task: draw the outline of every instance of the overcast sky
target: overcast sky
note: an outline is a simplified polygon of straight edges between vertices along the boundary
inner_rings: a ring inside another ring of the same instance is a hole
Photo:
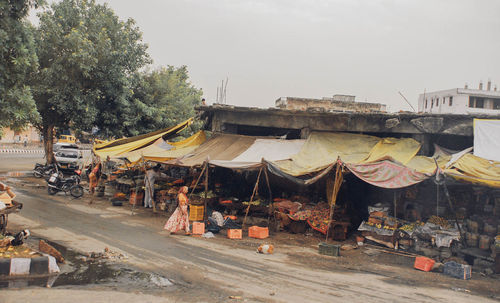
[[[121,18],[134,18],[144,34],[144,41],[149,44],[149,52],[156,65],[187,65],[194,85],[202,89],[209,104],[215,101],[216,90],[222,79],[229,78],[227,89],[227,103],[242,106],[272,107],[276,99],[282,96],[315,97],[331,96],[336,93],[355,95],[357,101],[386,103],[391,111],[409,108],[397,92],[402,92],[417,109],[417,95],[425,90],[429,91],[461,87],[468,81],[470,87],[477,88],[479,81],[486,82],[490,77],[494,84],[500,84],[500,1],[495,0],[243,0],[97,0],[101,3],[107,2]]]

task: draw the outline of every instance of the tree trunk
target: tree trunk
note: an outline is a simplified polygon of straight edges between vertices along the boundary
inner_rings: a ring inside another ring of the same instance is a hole
[[[47,164],[51,164],[56,162],[55,159],[53,151],[54,128],[54,125],[45,125],[44,124],[42,134],[43,132],[43,137],[44,149],[46,157]]]

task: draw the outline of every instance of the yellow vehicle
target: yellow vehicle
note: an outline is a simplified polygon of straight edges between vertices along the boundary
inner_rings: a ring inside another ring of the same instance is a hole
[[[76,143],[76,137],[71,135],[60,135],[59,140],[58,138],[58,143]]]

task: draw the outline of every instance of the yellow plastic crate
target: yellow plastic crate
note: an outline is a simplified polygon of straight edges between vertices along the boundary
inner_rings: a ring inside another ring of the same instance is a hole
[[[189,220],[192,221],[203,221],[204,215],[204,206],[190,205],[189,216]]]

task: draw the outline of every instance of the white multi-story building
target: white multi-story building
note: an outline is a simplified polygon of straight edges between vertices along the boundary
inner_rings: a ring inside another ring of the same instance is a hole
[[[458,88],[432,92],[428,92],[419,95],[418,106],[418,112],[445,114],[489,114],[500,115],[500,91],[497,91],[496,87],[491,91],[491,82],[488,82],[486,90],[484,91],[482,83],[479,84],[479,89],[469,89],[466,84],[465,88]]]

